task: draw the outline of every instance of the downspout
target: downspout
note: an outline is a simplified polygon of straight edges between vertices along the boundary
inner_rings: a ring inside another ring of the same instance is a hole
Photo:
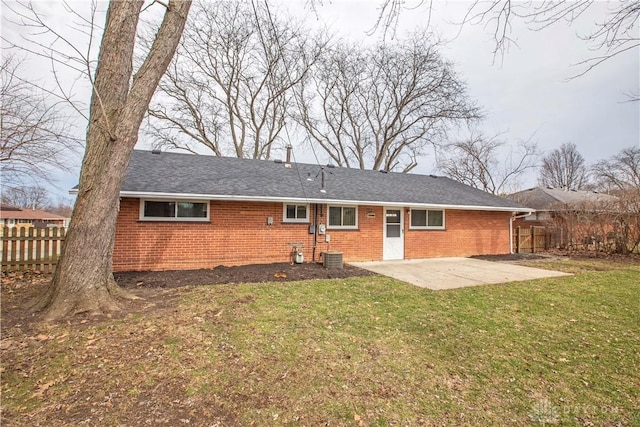
[[[512,217],[510,217],[510,254],[514,254],[513,245],[513,221],[516,219],[527,217],[532,215],[534,213],[532,212],[528,212],[528,213],[521,215],[512,215]]]
[[[318,224],[317,219],[318,209],[318,205],[314,203],[314,210],[313,231],[313,239],[312,258],[312,262],[316,262],[315,256],[316,256],[317,237],[318,233]]]

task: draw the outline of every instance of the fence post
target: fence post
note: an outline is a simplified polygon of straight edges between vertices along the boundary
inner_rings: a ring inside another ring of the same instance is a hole
[[[23,260],[27,262],[25,265],[25,269],[29,270],[30,269],[36,269],[37,267],[35,263],[29,263],[34,261],[33,252],[34,239],[39,235],[39,230],[35,230],[32,226],[31,228],[26,229],[27,233],[25,244],[25,252],[23,256]]]
[[[536,251],[535,227],[533,226],[530,227],[531,241],[531,253],[535,253]]]
[[[520,246],[521,242],[520,241],[520,231],[521,227],[519,226],[517,226],[516,231],[516,253],[520,253]]]
[[[546,228],[544,230],[544,248],[546,252],[548,250],[550,246],[551,234],[551,230],[550,230]]]

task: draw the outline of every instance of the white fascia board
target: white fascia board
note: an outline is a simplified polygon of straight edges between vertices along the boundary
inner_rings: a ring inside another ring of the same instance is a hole
[[[215,195],[184,193],[162,193],[148,192],[120,191],[120,197],[130,197],[135,198],[167,200],[173,199],[196,200],[242,201],[254,202],[301,203],[308,203],[334,205],[348,205],[359,206],[357,205],[418,208],[437,209],[474,210],[486,211],[521,212],[535,212],[535,210],[529,208],[507,207],[478,206],[472,205],[455,205],[403,202],[363,201],[332,199],[299,198],[293,197],[244,196],[238,195]]]

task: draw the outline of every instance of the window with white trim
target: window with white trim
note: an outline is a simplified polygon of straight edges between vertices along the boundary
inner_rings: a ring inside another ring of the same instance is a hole
[[[522,217],[523,221],[546,221],[551,219],[550,213],[547,211],[539,211],[537,212],[533,212],[531,215]]]
[[[357,207],[353,206],[329,206],[328,213],[328,227],[336,229],[357,229]]]
[[[283,222],[309,222],[309,204],[288,204],[284,203],[283,206]]]
[[[141,199],[140,214],[140,220],[154,221],[209,221],[209,202],[195,201],[171,200],[147,200]]]
[[[411,217],[410,224],[410,229],[444,229],[444,210],[411,209],[410,216]]]

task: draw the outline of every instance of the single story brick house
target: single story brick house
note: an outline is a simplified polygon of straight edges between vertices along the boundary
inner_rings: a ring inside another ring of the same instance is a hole
[[[514,230],[517,226],[525,229],[544,228],[544,247],[599,248],[602,243],[607,247],[614,243],[618,237],[621,226],[621,213],[617,197],[604,193],[586,190],[570,190],[561,188],[535,187],[505,196],[509,199],[535,210],[533,214],[516,219],[513,223]],[[622,222],[629,222],[624,218]]]
[[[67,227],[70,219],[61,215],[56,214],[36,209],[26,209],[8,206],[0,206],[0,227],[7,227],[11,228],[18,227],[30,228],[31,227],[43,228],[48,227]]]
[[[522,217],[515,221],[514,225],[523,227],[536,226],[554,226],[554,220],[564,212],[589,207],[605,206],[615,203],[617,197],[604,193],[587,190],[570,190],[561,188],[539,187],[534,187],[528,189],[507,195],[505,197],[516,202],[535,210],[531,215]]]
[[[510,253],[511,221],[516,214],[528,213],[532,210],[512,201],[489,194],[444,177],[374,171],[294,163],[134,150],[121,191],[113,260],[113,271],[131,271],[211,268],[223,266],[291,261],[292,246],[302,246],[305,261],[321,261],[323,252],[341,251],[345,262]]]

